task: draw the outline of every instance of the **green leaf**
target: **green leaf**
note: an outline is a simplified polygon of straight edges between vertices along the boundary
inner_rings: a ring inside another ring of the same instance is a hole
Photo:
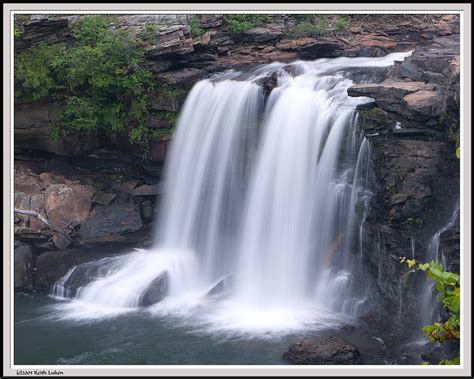
[[[459,146],[456,150],[456,156],[459,160],[460,159],[461,151],[460,153],[460,148]]]
[[[407,260],[408,267],[411,268],[416,264],[416,261],[414,260]]]
[[[420,262],[419,267],[419,269],[423,270],[421,271],[425,271],[429,268],[430,264],[429,263],[421,264]]]

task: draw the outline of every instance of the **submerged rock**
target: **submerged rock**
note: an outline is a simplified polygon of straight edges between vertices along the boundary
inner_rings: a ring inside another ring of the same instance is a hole
[[[138,304],[139,306],[144,307],[150,306],[161,301],[167,296],[169,288],[169,276],[166,270],[153,280],[146,290],[141,294]]]
[[[318,365],[327,365],[338,364],[345,365],[362,363],[360,353],[357,347],[340,337],[331,336],[329,337],[308,337],[295,344],[291,345],[288,351],[283,354],[282,358],[293,362],[297,364]]]
[[[217,295],[222,293],[225,291],[227,291],[233,287],[233,276],[231,275],[227,275],[221,279],[209,290],[207,294],[208,296]]]

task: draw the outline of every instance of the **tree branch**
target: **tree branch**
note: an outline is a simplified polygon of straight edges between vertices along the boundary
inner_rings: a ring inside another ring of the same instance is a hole
[[[37,218],[45,224],[48,228],[65,236],[69,240],[71,241],[71,239],[68,234],[67,234],[62,230],[53,224],[42,215],[39,212],[31,210],[23,210],[15,208],[14,211],[15,214],[33,216]]]

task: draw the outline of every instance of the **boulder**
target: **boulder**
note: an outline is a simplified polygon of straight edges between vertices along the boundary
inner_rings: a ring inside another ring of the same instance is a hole
[[[62,184],[56,184],[48,187],[45,193],[46,213],[49,220],[51,222],[58,227],[62,227],[66,224],[71,222],[75,223],[79,223],[85,220],[89,215],[92,204],[92,199],[94,192],[94,188],[88,185],[72,184],[68,185]]]
[[[68,298],[73,298],[77,296],[79,290],[95,280],[100,279],[112,274],[119,265],[116,265],[117,259],[116,257],[108,257],[103,259],[82,263],[72,267],[64,277],[58,279],[54,286],[53,292],[57,295]]]
[[[135,196],[154,196],[161,195],[162,193],[162,187],[160,183],[156,183],[158,184],[149,185],[145,185],[139,186],[134,189],[133,188],[132,195]]]
[[[231,275],[227,275],[215,283],[212,287],[207,293],[208,296],[217,295],[229,290],[233,287],[234,283],[233,282],[233,276]]]
[[[35,257],[28,245],[24,245],[20,244],[14,251],[14,285],[15,289],[32,290],[34,285],[33,278],[33,269],[35,265]]]
[[[424,120],[432,117],[436,117],[439,115],[443,105],[443,98],[439,91],[420,90],[411,94],[404,96],[400,104],[400,113],[406,117],[413,119]]]
[[[45,200],[44,194],[35,194],[31,196],[30,206],[30,210],[32,210],[42,214],[44,213]],[[44,223],[42,221],[35,217],[30,217],[30,227],[33,229],[41,229],[45,227]]]
[[[169,274],[165,271],[153,280],[147,288],[142,293],[140,297],[138,305],[142,307],[150,306],[164,299],[168,293],[169,287]]]
[[[266,27],[256,27],[238,34],[238,39],[244,42],[261,43],[271,43],[277,41],[284,34],[280,31]]]
[[[111,193],[101,192],[103,191],[98,191],[94,196],[92,200],[94,203],[102,205],[108,205],[115,199],[116,195]]]
[[[220,26],[222,25],[224,21],[224,17],[221,15],[207,14],[203,14],[197,16],[199,20],[199,27],[205,29],[215,28]]]
[[[399,81],[388,79],[378,84],[355,84],[348,89],[348,95],[355,97],[363,96],[372,97],[376,102],[379,107],[390,110],[395,110],[392,106],[398,106],[402,98],[417,91],[433,91],[434,89],[433,85],[422,82],[413,82]]]
[[[348,365],[361,364],[361,357],[358,348],[341,337],[331,336],[326,338],[322,337],[308,337],[295,344],[291,345],[288,351],[283,354],[282,358],[293,362],[297,364],[316,365]]]
[[[77,249],[70,249],[63,251],[48,251],[38,256],[36,261],[35,280],[35,290],[42,291],[50,291],[51,287],[60,279],[72,268],[87,262],[96,261],[105,257],[103,251],[96,252],[92,251],[84,251]],[[107,252],[108,257],[115,254],[113,253]]]
[[[143,225],[138,205],[133,204],[120,204],[101,208],[96,211],[94,215],[90,217],[82,223],[80,231],[81,237],[86,239],[109,235],[124,234],[137,231],[142,229]]]

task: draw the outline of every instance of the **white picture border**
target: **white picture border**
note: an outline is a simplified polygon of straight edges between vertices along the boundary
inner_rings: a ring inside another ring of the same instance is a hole
[[[175,4],[57,4],[3,4],[4,52],[4,126],[3,131],[4,145],[3,176],[4,182],[3,203],[4,207],[3,226],[4,247],[3,251],[4,301],[4,353],[3,358],[4,376],[41,376],[54,375],[54,370],[64,376],[406,376],[471,376],[471,300],[470,296],[471,280],[471,141],[471,3],[435,3],[403,4],[397,3],[347,4]],[[461,366],[423,366],[419,365],[387,366],[379,365],[341,366],[253,365],[132,365],[13,365],[13,358],[13,199],[13,57],[13,15],[26,14],[55,13],[68,14],[90,13],[143,14],[204,13],[208,14],[237,13],[284,13],[379,14],[430,14],[439,13],[460,14],[461,20],[461,155],[461,303]]]

